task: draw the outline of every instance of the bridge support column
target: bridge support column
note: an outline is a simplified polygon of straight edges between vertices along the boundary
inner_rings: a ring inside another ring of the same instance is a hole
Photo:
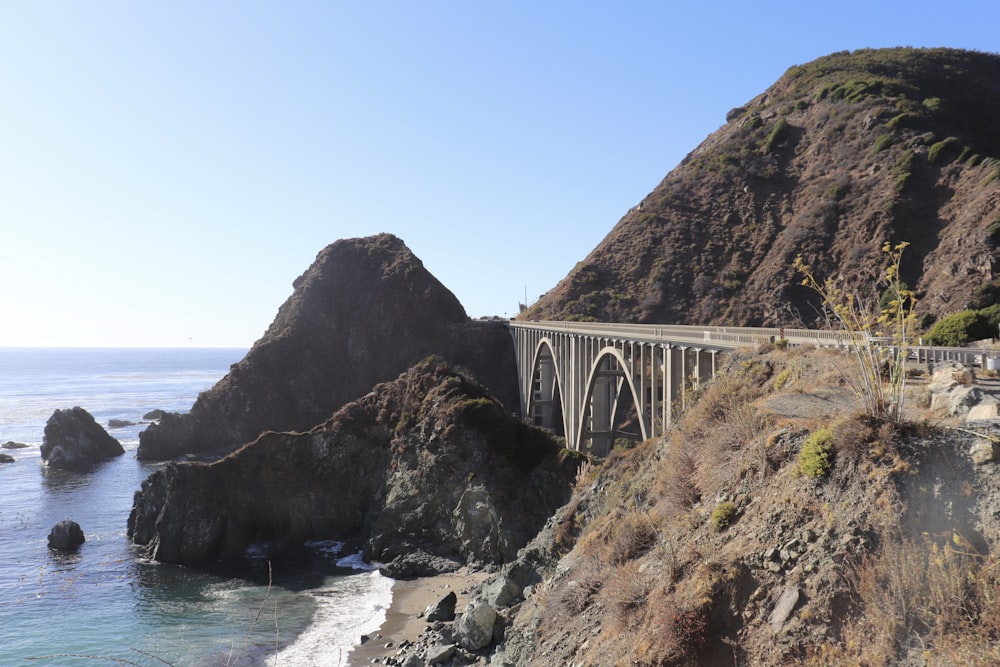
[[[666,350],[667,360],[667,378],[665,378],[667,409],[672,417],[684,407],[686,399],[685,392],[685,386],[688,370],[687,348],[677,347],[670,347]]]
[[[694,370],[695,382],[698,386],[712,377],[715,371],[714,367],[715,353],[699,349],[695,351],[695,359]]]
[[[613,445],[612,420],[613,406],[616,400],[617,375],[610,375],[601,378],[595,386],[591,406],[590,423],[586,434],[589,438],[590,444],[589,449],[592,454],[603,457],[609,453]]]
[[[554,416],[555,375],[554,368],[554,361],[546,349],[544,353],[539,355],[538,374],[534,389],[535,395],[534,399],[535,413],[532,417],[535,424],[551,430],[555,429]]]

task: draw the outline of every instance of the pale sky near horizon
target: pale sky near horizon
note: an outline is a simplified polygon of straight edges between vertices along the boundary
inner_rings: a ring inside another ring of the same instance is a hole
[[[301,274],[324,246],[338,239],[394,232],[461,301],[470,316],[513,315],[527,292],[529,302],[556,285],[685,155],[725,122],[725,112],[764,91],[790,67],[838,50],[898,46],[940,46],[1000,52],[1000,4],[985,2],[713,2],[282,2],[186,0],[168,2],[0,0],[0,346],[248,346],[261,336]]]

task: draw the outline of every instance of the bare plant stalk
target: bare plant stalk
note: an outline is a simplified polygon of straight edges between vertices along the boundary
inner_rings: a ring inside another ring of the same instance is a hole
[[[807,264],[798,255],[792,266],[804,275],[802,284],[815,290],[823,300],[824,309],[843,334],[851,365],[844,373],[845,379],[859,400],[865,413],[875,419],[901,422],[905,395],[906,375],[905,366],[916,318],[914,311],[915,295],[901,280],[899,270],[903,250],[909,245],[906,241],[893,246],[887,242],[881,248],[888,258],[888,264],[879,282],[892,297],[882,309],[861,298],[855,293],[844,289],[832,277],[820,282]]]
[[[263,614],[267,602],[270,596],[272,585],[272,565],[270,560],[268,560],[268,584],[266,589],[264,598],[261,602],[254,619],[248,631],[240,650],[234,655],[231,651],[225,663],[227,667],[235,665],[239,659],[245,652],[251,640],[254,631]],[[275,612],[275,622],[277,626],[276,610]]]

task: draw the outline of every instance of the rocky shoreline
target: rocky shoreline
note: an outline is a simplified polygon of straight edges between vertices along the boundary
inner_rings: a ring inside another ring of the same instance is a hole
[[[419,645],[421,641],[436,626],[426,620],[426,611],[452,592],[456,594],[458,608],[464,607],[474,589],[489,576],[486,572],[464,567],[456,572],[407,580],[396,580],[393,584],[391,605],[386,611],[386,619],[377,632],[361,641],[348,656],[348,665],[390,664],[389,658],[398,659],[407,653],[407,649]]]

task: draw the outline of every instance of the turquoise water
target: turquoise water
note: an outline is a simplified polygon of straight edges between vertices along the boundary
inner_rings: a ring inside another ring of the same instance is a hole
[[[253,549],[234,563],[210,563],[198,568],[153,563],[141,559],[126,537],[126,523],[135,490],[157,466],[134,459],[143,414],[152,409],[188,411],[198,392],[210,387],[244,354],[245,350],[149,349],[108,350],[0,349],[0,443],[10,440],[32,445],[25,449],[2,449],[17,460],[0,466],[0,665],[77,665],[116,664],[197,666],[225,665],[341,665],[357,637],[378,627],[391,597],[391,583],[330,541],[308,545],[299,552],[268,560],[265,548]],[[42,466],[39,451],[45,422],[55,409],[78,405],[88,410],[105,428],[111,418],[135,422],[132,426],[107,430],[126,447],[126,455],[107,461],[90,473],[51,471]],[[76,553],[67,555],[47,549],[47,535],[52,525],[66,518],[79,522],[88,540]]]

